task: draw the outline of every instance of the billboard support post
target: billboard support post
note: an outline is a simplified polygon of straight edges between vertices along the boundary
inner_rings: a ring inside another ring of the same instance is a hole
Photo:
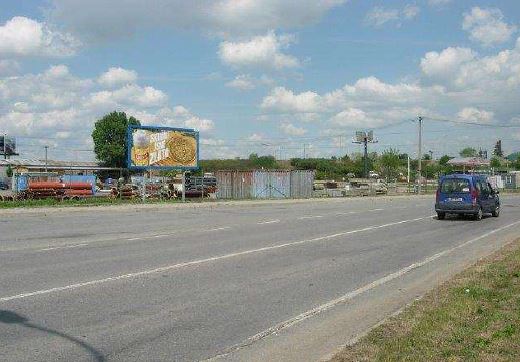
[[[182,201],[184,204],[185,200],[186,191],[185,193],[186,176],[186,172],[184,170],[182,173]]]

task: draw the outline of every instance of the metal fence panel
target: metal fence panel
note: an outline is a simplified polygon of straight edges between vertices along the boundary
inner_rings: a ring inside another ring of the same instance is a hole
[[[217,191],[216,196],[220,199],[248,199],[253,198],[253,172],[249,171],[218,171],[214,173],[217,180]]]
[[[290,191],[291,189],[290,198],[311,198],[313,195],[313,187],[315,175],[315,171],[311,170],[297,170],[291,172],[291,182]]]
[[[216,197],[220,199],[249,199],[253,198],[260,199],[305,198],[309,198],[313,196],[314,171],[300,170],[302,171],[272,170],[269,171],[261,170],[255,171],[218,171],[214,173],[217,180],[217,190]]]
[[[290,188],[291,186],[290,179],[290,171],[261,171],[259,170],[254,172],[254,178],[253,185],[255,198],[264,199],[272,199],[291,198]]]

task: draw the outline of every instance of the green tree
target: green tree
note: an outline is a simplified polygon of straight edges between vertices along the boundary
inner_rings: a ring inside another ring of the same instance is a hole
[[[276,160],[274,156],[259,156],[255,153],[251,153],[249,157],[249,161],[251,168],[275,169],[278,167],[277,161]]]
[[[13,170],[11,166],[12,165],[8,165],[6,169],[6,176],[8,177],[12,177],[13,175]]]
[[[401,163],[398,150],[393,149],[389,149],[384,151],[380,157],[378,161],[382,175],[385,176],[388,180],[397,177]]]
[[[471,147],[467,147],[463,149],[459,153],[461,157],[477,157],[478,153],[477,150]]]
[[[490,166],[494,168],[500,168],[502,165],[501,161],[499,157],[493,157],[490,161]]]
[[[123,168],[126,166],[127,150],[127,127],[130,125],[140,125],[140,122],[134,117],[129,117],[123,112],[115,111],[106,115],[102,118],[96,121],[92,136],[94,144],[94,151],[98,160],[102,162],[104,166]]]
[[[449,160],[453,158],[447,155],[443,155],[439,160],[439,164],[443,166],[447,165]]]

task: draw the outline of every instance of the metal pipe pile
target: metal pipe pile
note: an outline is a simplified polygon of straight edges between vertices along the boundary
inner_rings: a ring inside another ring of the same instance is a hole
[[[93,195],[92,186],[90,183],[82,182],[73,182],[67,183],[43,181],[39,181],[35,182],[29,182],[27,191],[26,192],[26,197],[33,199],[40,199],[52,197],[65,199],[70,198],[88,197]]]

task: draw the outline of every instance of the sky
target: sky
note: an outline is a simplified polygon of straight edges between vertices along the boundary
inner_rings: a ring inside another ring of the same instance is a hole
[[[380,152],[392,148],[413,155],[417,153],[417,117],[424,118],[423,150],[437,157],[447,154],[455,156],[465,146],[491,151],[499,138],[506,153],[520,150],[520,2],[516,0],[473,1],[459,0],[374,1],[370,0],[134,0],[2,0],[0,6],[0,131],[16,138],[21,158],[41,158],[47,144],[50,158],[68,160],[91,160],[95,158],[90,134],[97,119],[114,110],[123,111],[147,125],[193,128],[201,132],[201,158],[230,158],[247,156],[253,152],[285,159],[293,157],[331,157],[360,152],[360,146],[352,142],[356,130],[373,130],[378,143],[370,144],[370,150]]]

